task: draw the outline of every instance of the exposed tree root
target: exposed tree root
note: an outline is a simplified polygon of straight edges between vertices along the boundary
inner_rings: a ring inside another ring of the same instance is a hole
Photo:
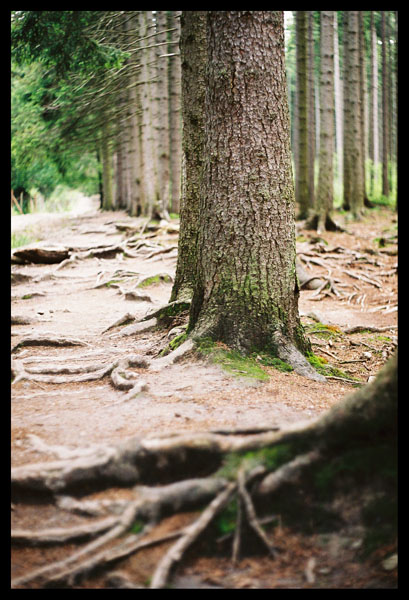
[[[241,504],[240,523],[233,544],[233,558],[238,557],[244,520],[270,554],[275,555],[276,550],[262,528],[255,509],[254,500],[274,496],[284,485],[295,482],[316,463],[322,464],[343,452],[350,442],[371,448],[380,439],[395,439],[397,427],[396,355],[380,372],[374,382],[362,388],[307,426],[299,425],[283,431],[241,436],[197,433],[139,440],[133,439],[117,446],[100,448],[93,453],[78,458],[15,468],[12,472],[12,489],[32,489],[45,492],[76,488],[81,489],[87,484],[93,486],[131,485],[136,482],[153,483],[154,487],[139,486],[133,489],[135,496],[124,505],[121,514],[94,524],[95,528],[101,527],[99,536],[66,558],[16,578],[12,582],[12,588],[25,587],[32,583],[45,587],[72,586],[78,579],[98,569],[105,568],[149,545],[179,538],[163,556],[154,572],[150,588],[165,588],[174,567],[235,494]],[[275,470],[266,463],[237,462],[237,472],[230,471],[230,482],[218,476],[216,471],[227,453],[241,454],[250,450],[267,449],[284,444],[292,448],[291,459]],[[208,503],[207,507],[190,526],[160,538],[142,539],[162,516],[175,512],[202,507]],[[80,532],[77,527],[69,531],[52,531],[46,529],[33,535],[14,531],[14,539],[22,543],[52,543],[65,536],[71,540]],[[111,544],[129,530],[137,519],[146,523],[141,535],[128,534],[123,541]],[[187,479],[201,470],[207,475],[200,479]],[[92,527],[86,535],[94,535]],[[169,480],[178,481],[164,485]]]
[[[126,370],[130,367],[134,367],[145,368],[149,366],[149,362],[144,356],[133,354],[124,359],[118,359],[108,364],[103,365],[59,366],[35,367],[23,368],[17,361],[13,361],[12,368],[14,378],[13,385],[22,380],[54,384],[80,383],[99,380],[110,374],[111,382],[116,389],[125,390],[133,390],[132,397],[141,391],[145,384],[134,380],[136,376],[132,373]],[[60,374],[69,374],[68,378]]]
[[[113,527],[118,521],[118,517],[109,517],[96,523],[88,523],[84,525],[67,529],[61,528],[53,528],[37,531],[11,529],[11,540],[12,544],[32,545],[49,545],[62,544],[73,541],[84,540],[98,535]]]
[[[12,354],[20,348],[24,346],[88,346],[90,345],[81,340],[73,338],[59,337],[54,337],[46,335],[39,335],[35,336],[28,336],[20,340],[11,350]]]

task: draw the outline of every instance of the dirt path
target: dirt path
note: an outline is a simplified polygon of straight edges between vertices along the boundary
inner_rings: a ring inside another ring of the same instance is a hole
[[[49,383],[34,373],[37,368],[70,366],[100,369],[132,354],[142,355],[151,362],[169,342],[171,329],[180,324],[177,320],[164,329],[151,329],[128,335],[127,325],[108,328],[128,312],[137,321],[168,302],[176,265],[176,250],[150,256],[158,250],[177,245],[177,232],[163,228],[156,231],[145,230],[145,246],[126,246],[130,251],[95,255],[61,264],[12,264],[12,338],[13,356],[20,367],[35,377],[19,378],[12,384],[12,466],[56,459],[52,446],[64,446],[68,450],[120,442],[129,437],[145,437],[171,432],[285,427],[290,424],[315,418],[351,391],[354,379],[363,383],[381,367],[396,345],[396,245],[390,240],[380,243],[379,238],[391,236],[394,215],[374,212],[364,222],[349,226],[349,233],[325,233],[325,243],[310,232],[299,231],[297,250],[303,255],[304,266],[319,277],[329,272],[339,296],[324,289],[317,301],[316,290],[301,290],[300,311],[316,353],[344,373],[321,383],[269,367],[264,367],[269,376],[268,382],[228,375],[218,366],[192,356],[158,371],[147,367],[130,366],[126,373],[144,388],[130,399],[128,391],[115,388],[109,375],[93,381],[74,381],[78,374],[65,374],[65,383]],[[61,216],[27,215],[13,219],[13,231],[34,227],[44,246],[60,245],[78,254],[90,248],[115,247],[127,240],[124,228],[142,228],[143,220],[130,218],[124,212],[101,213],[88,200],[83,212]],[[17,345],[28,337],[74,338],[84,343],[80,346]],[[358,325],[381,329],[347,334],[344,330]],[[20,527],[28,517],[22,510],[13,512],[14,521]],[[143,287],[134,287],[140,280],[159,274],[160,278]],[[17,574],[27,568],[17,558],[13,566]]]

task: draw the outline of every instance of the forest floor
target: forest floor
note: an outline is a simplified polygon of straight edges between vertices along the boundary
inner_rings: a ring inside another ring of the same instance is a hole
[[[297,254],[307,272],[332,284],[320,290],[301,289],[299,306],[301,319],[328,381],[318,382],[259,363],[269,378],[263,381],[227,370],[193,353],[160,369],[128,365],[127,374],[140,391],[133,395],[118,388],[108,376],[87,380],[77,372],[87,366],[93,374],[133,353],[153,361],[172,339],[171,330],[186,323],[187,313],[178,316],[165,327],[135,327],[142,318],[169,302],[176,265],[178,221],[144,228],[144,220],[129,217],[125,212],[99,212],[97,199],[84,199],[82,211],[57,215],[29,214],[12,218],[12,233],[36,240],[31,246],[48,248],[47,252],[68,250],[64,261],[48,264],[31,262],[15,249],[12,261],[11,345],[18,375],[12,383],[11,424],[12,468],[76,455],[76,450],[114,444],[139,435],[141,439],[185,432],[279,429],[316,418],[377,373],[397,346],[397,213],[385,208],[368,210],[362,221],[346,224],[344,232],[325,232],[319,236],[297,224]],[[395,588],[397,568],[387,569],[385,561],[396,549],[384,548],[363,561],[358,558],[361,541],[341,531],[336,535],[302,535],[281,522],[274,535],[282,551],[277,559],[265,556],[245,556],[233,567],[228,557],[196,552],[186,556],[172,580],[172,588]],[[12,529],[28,530],[75,525],[87,519],[55,504],[36,504],[29,497],[13,500],[11,516]],[[78,546],[72,543],[61,546],[25,547],[13,544],[11,564],[12,579],[66,556]],[[120,563],[120,569],[137,586],[146,586],[158,560],[171,542],[141,551]],[[198,513],[185,513],[162,520],[152,535],[157,536],[182,527]],[[86,577],[73,588],[104,588],[112,586],[106,573]],[[85,496],[86,500],[106,498],[119,500],[130,495],[129,489],[113,488]],[[43,373],[48,366],[54,368],[53,375]],[[73,339],[83,345],[68,345]],[[61,370],[69,364],[71,372]]]

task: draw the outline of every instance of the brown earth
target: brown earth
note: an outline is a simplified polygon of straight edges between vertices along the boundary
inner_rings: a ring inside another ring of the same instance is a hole
[[[320,277],[330,274],[336,293],[326,288],[317,297],[316,290],[301,290],[299,311],[316,354],[339,370],[322,383],[270,367],[263,367],[269,376],[268,382],[229,375],[216,365],[192,355],[159,371],[132,367],[131,371],[146,383],[145,389],[132,400],[125,400],[126,392],[113,388],[109,377],[94,381],[59,384],[21,379],[12,385],[11,434],[12,466],[54,460],[62,446],[68,450],[117,443],[129,437],[144,437],[167,433],[286,426],[316,418],[353,390],[355,382],[366,383],[384,364],[397,345],[397,269],[396,214],[386,209],[373,209],[358,223],[347,223],[347,232],[326,232],[320,236],[298,227],[297,252],[308,272]],[[16,284],[12,284],[12,324],[17,316],[32,320],[26,324],[12,325],[11,338],[13,348],[27,336],[49,335],[81,339],[87,346],[59,347],[29,346],[16,349],[12,356],[26,368],[51,365],[102,365],[135,352],[153,359],[169,342],[168,332],[182,321],[178,319],[167,327],[124,336],[125,327],[107,328],[128,312],[138,320],[169,301],[172,281],[159,281],[138,290],[151,300],[125,299],[125,293],[133,288],[138,278],[166,273],[173,277],[176,265],[176,250],[147,258],[151,252],[177,243],[177,235],[162,228],[156,231],[145,230],[144,238],[157,246],[139,248],[132,257],[117,252],[112,258],[88,257],[59,268],[58,264],[12,264]],[[171,587],[284,588],[395,587],[396,570],[384,571],[380,562],[394,550],[387,548],[363,564],[356,561],[357,539],[335,537],[323,542],[320,536],[304,536],[288,530],[284,525],[274,532],[284,550],[278,562],[266,557],[245,557],[233,568],[227,558],[199,555],[186,558]],[[119,244],[126,239],[124,231],[117,228],[116,223],[142,227],[143,219],[132,219],[123,212],[99,213],[96,199],[83,201],[83,212],[58,216],[37,214],[12,217],[12,232],[27,231],[42,244],[81,248]],[[13,505],[11,527],[36,529],[53,525],[72,525],[84,519],[54,507],[40,506],[26,501]],[[12,579],[67,554],[74,545],[62,548],[12,548]],[[120,566],[136,584],[146,585],[155,564],[169,543],[134,555]],[[185,514],[163,520],[154,535],[177,528],[192,516]],[[78,588],[109,587],[102,576],[85,579]],[[105,493],[106,497],[125,496],[130,491],[113,489]],[[369,329],[347,334],[346,329],[360,325]],[[134,272],[134,279],[119,276],[118,271]],[[16,274],[31,276],[31,280],[16,282]],[[96,288],[97,284],[112,280],[111,284]],[[313,576],[305,575],[308,563]],[[374,326],[382,331],[370,331]]]

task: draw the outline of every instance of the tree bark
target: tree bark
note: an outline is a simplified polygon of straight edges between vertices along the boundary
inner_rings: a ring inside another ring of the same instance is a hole
[[[183,121],[182,142],[183,159],[182,184],[182,192],[180,208],[180,225],[177,268],[170,301],[187,299],[191,300],[196,279],[197,257],[197,240],[199,221],[199,201],[204,157],[205,97],[205,74],[207,51],[207,11],[183,11],[181,17],[181,36],[180,43],[182,78],[181,85],[181,96]]]
[[[334,132],[334,11],[321,11],[321,65],[320,70],[321,74],[320,97],[320,141],[319,170],[316,209],[318,219],[318,231],[326,230],[326,222],[333,208],[333,172]]]
[[[336,145],[337,171],[338,177],[342,177],[343,169],[343,130],[342,107],[343,102],[340,72],[339,49],[338,24],[337,11],[334,11],[334,91],[335,111]]]
[[[306,218],[308,214],[308,210],[311,206],[309,193],[308,162],[308,84],[307,61],[307,11],[296,11],[296,52],[297,74],[297,103],[298,109],[297,114],[298,136],[298,158],[296,166],[296,198],[299,208],[299,213],[298,218],[302,219]]]
[[[344,119],[344,208],[351,211],[354,218],[358,219],[362,213],[364,202],[364,189],[362,175],[362,158],[360,94],[359,42],[359,24],[358,11],[346,11],[345,43],[344,58]]]
[[[164,44],[156,46],[156,80],[155,87],[157,107],[156,136],[156,140],[158,191],[160,213],[163,218],[169,219],[168,209],[169,207],[169,183],[170,179],[169,166],[169,101],[168,78],[168,58],[161,55],[166,54],[166,11],[156,11],[156,23],[157,35],[155,39],[157,44]]]
[[[315,106],[314,83],[315,64],[314,41],[314,11],[308,11],[308,42],[307,46],[308,52],[307,56],[308,74],[308,160],[308,180],[309,200],[310,206],[313,206],[315,201]]]
[[[170,142],[170,200],[171,209],[173,213],[179,214],[180,210],[181,182],[182,144],[181,134],[182,130],[181,115],[181,58],[179,50],[181,11],[168,11],[168,28],[174,28],[177,30],[170,33],[170,38],[169,53],[174,55],[170,57],[169,66],[169,120]]]
[[[382,194],[387,197],[389,193],[388,164],[389,134],[388,120],[389,116],[388,87],[388,76],[387,53],[386,22],[385,11],[381,11],[381,18],[382,44]]]
[[[198,269],[191,309],[189,328],[194,338],[207,337],[222,341],[241,351],[270,348],[272,352],[291,361],[310,347],[300,325],[298,310],[298,285],[295,268],[294,193],[290,152],[290,134],[284,56],[283,11],[210,11],[208,15],[208,61],[206,75],[206,109],[205,160],[200,207],[201,218],[198,237]]]

